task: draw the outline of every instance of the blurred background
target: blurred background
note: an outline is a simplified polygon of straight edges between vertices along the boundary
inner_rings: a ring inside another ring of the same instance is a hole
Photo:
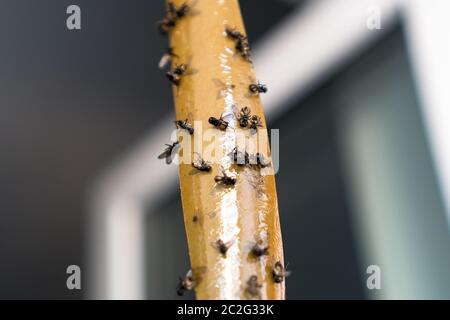
[[[312,0],[241,0],[241,8],[254,53],[257,76],[270,90],[264,98],[270,128],[280,129],[280,167],[277,182],[285,256],[292,274],[287,283],[287,299],[450,299],[450,237],[449,228],[450,178],[450,133],[445,120],[450,119],[448,82],[450,47],[445,31],[450,28],[445,12],[450,12],[450,4],[443,0],[436,0],[432,9],[419,0]],[[176,166],[164,166],[155,159],[170,132],[166,124],[173,117],[172,92],[157,64],[168,43],[158,32],[154,23],[164,15],[164,1],[80,0],[74,2],[50,0],[0,0],[0,147],[0,299],[68,299],[99,298],[176,299],[177,280],[189,269]],[[66,7],[75,3],[82,9],[81,30],[69,31],[66,27]],[[73,264],[82,267],[82,290],[66,289],[66,267]],[[367,267],[374,264],[381,268],[381,290],[369,290],[366,285]],[[375,17],[380,16],[381,28],[372,28]]]

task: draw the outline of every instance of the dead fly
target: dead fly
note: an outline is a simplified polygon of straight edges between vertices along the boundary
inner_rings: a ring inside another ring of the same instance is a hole
[[[171,70],[166,73],[166,76],[173,85],[179,86],[179,85],[181,81],[181,76],[185,74],[187,70],[187,65],[185,64],[179,64],[181,65],[177,65]]]
[[[260,290],[262,286],[262,285],[258,283],[258,279],[256,275],[251,275],[253,276],[250,276],[248,281],[247,282],[247,287],[245,291],[250,297],[259,297],[260,295]]]
[[[216,183],[226,185],[235,185],[237,180],[235,176],[233,175],[231,175],[227,174],[222,168],[222,175],[215,176],[215,178],[214,179]]]
[[[170,71],[166,72],[166,76],[173,85],[179,86],[181,81],[182,76],[196,74],[197,70],[190,67],[192,58],[191,56],[188,61],[190,62],[178,65],[177,65],[172,69]]]
[[[171,144],[164,144],[168,147],[164,150],[164,152],[159,155],[158,158],[159,159],[164,159],[165,157],[167,165],[168,164],[171,164],[172,160],[172,155],[174,148],[176,148],[179,144],[179,142],[178,141]]]
[[[208,122],[216,128],[222,130],[226,130],[229,124],[229,122],[224,120],[223,115],[218,119],[214,117],[210,117],[208,120]]]
[[[242,33],[238,31],[234,28],[226,27],[225,30],[226,36],[235,41],[235,48],[240,55],[245,59],[251,62],[251,51],[247,36],[243,35]]]
[[[253,115],[250,119],[250,129],[252,129],[256,131],[258,127],[262,127],[262,122],[260,117],[256,115]]]
[[[239,38],[235,43],[235,48],[240,55],[246,60],[250,62],[252,62],[251,55],[251,50],[247,37],[243,37],[245,38]]]
[[[227,92],[228,91],[235,88],[235,85],[231,84],[226,84],[222,81],[219,79],[216,78],[212,79],[214,83],[219,89],[218,94],[216,99],[220,99],[221,97],[225,97],[225,96]]]
[[[188,124],[188,119],[184,119],[186,120],[178,120],[174,121],[175,124],[177,128],[180,128],[185,130],[189,132],[189,133],[191,136],[194,132],[194,130],[191,124],[189,122]]]
[[[175,4],[174,3],[170,1],[168,4],[169,8],[169,11],[171,11],[175,17],[180,18],[185,17],[188,12],[190,8],[190,6],[185,2],[182,4],[177,8]]]
[[[240,32],[235,29],[237,28],[231,28],[227,26],[225,29],[226,36],[235,41],[235,43],[236,49],[241,50],[242,50],[243,47],[248,46],[248,38]]]
[[[158,66],[159,66],[160,69],[164,69],[167,64],[170,63],[173,58],[178,57],[173,51],[173,49],[171,46],[161,58]]]
[[[234,239],[227,242],[225,242],[221,239],[218,239],[217,241],[213,243],[213,246],[221,253],[223,257],[226,257],[226,254],[229,248],[233,245],[234,241]]]
[[[241,109],[237,118],[241,127],[247,127],[249,123],[250,119],[251,108],[245,107],[241,108]]]
[[[195,286],[195,282],[192,270],[189,270],[184,278],[180,278],[179,281],[179,283],[177,287],[177,293],[180,297],[181,296],[186,292],[184,291],[189,291],[193,290]]]
[[[168,3],[165,17],[159,23],[159,29],[162,34],[166,34],[173,29],[178,21],[192,11],[192,7],[194,3],[189,4],[185,2],[178,7],[174,3],[173,1],[169,1]]]
[[[169,14],[169,10],[166,14],[166,15],[162,20],[158,22],[158,28],[161,34],[165,35],[165,34],[169,33],[171,29],[175,27],[176,23],[176,17],[171,14]]]
[[[197,169],[201,171],[205,171],[207,172],[211,171],[211,164],[203,159],[199,153],[195,152],[196,158],[192,163],[192,166]]]
[[[239,166],[242,166],[250,163],[250,159],[249,154],[245,151],[246,152],[239,151],[237,147],[235,147],[231,153],[229,155],[234,163],[235,163]]]
[[[259,81],[255,83],[251,83],[249,86],[249,91],[253,93],[253,94],[266,93],[268,90],[266,85],[262,84]]]
[[[178,19],[182,18],[188,15],[193,15],[199,13],[192,8],[194,7],[198,0],[192,0],[188,5],[188,1],[185,2],[181,4],[178,8],[174,5],[172,1],[170,2],[171,4],[171,9],[175,14]]]
[[[161,34],[166,34],[172,30],[175,26],[178,18],[177,13],[177,9],[175,5],[172,1],[169,1],[167,7],[165,16],[162,20],[158,22],[158,27]]]
[[[225,32],[228,37],[234,40],[239,40],[237,39],[245,38],[246,40],[246,36],[245,36],[240,32],[235,29],[237,28],[231,28],[227,26],[225,29]]]
[[[255,244],[254,244],[250,251],[253,256],[258,258],[264,255],[268,255],[268,246],[263,246],[262,244],[262,240],[260,240]]]
[[[272,269],[272,275],[275,283],[281,283],[284,279],[290,275],[290,271],[288,271],[284,268],[283,264],[279,261],[277,261],[274,265]]]

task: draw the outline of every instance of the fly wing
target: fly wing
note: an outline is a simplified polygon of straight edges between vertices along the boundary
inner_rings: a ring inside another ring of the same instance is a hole
[[[235,110],[232,111],[234,112],[224,112],[221,116],[221,118],[225,121],[229,123],[234,120],[235,116]],[[236,106],[233,106],[233,110],[235,107]]]
[[[249,90],[248,90],[244,96],[246,98],[250,98],[255,96],[258,94],[255,94]]]
[[[195,16],[201,13],[202,12],[198,9],[194,8],[196,5],[198,1],[199,0],[193,0],[191,1],[189,2],[191,3],[187,3],[190,5],[189,15],[194,16]]]
[[[223,89],[219,89],[218,94],[217,92],[216,100],[220,100],[218,99],[225,97],[224,91]]]
[[[205,266],[200,266],[192,269],[191,273],[193,277],[196,284],[197,285],[202,281],[207,270],[207,267]]]
[[[211,241],[210,244],[213,248],[218,250],[219,249],[219,245],[217,241]]]
[[[232,105],[232,109],[235,116],[239,114],[240,113],[239,109],[236,105]]]
[[[267,239],[263,239],[261,236],[257,235],[254,236],[255,244],[257,244],[262,247],[266,247],[267,245]]]
[[[157,157],[159,158],[157,159],[162,159],[167,158],[168,155],[170,155],[170,151],[171,150],[167,149]]]
[[[171,164],[173,159],[172,156],[172,154],[168,154],[166,157],[166,164]]]
[[[220,79],[214,78],[212,80],[215,85],[220,88],[225,88],[226,86],[226,84],[222,81]]]
[[[180,8],[185,5],[189,6],[188,7],[188,11],[187,9],[186,15],[193,16],[195,16],[201,13],[201,11],[193,7],[197,6],[196,5],[198,1],[199,0],[193,0],[189,1],[186,1],[181,4],[179,8]]]
[[[158,159],[162,159],[165,158],[170,155],[173,149],[172,145],[169,144],[165,144],[166,148],[163,153],[161,153],[158,157]]]
[[[186,69],[185,75],[193,75],[199,72],[198,71],[198,70],[192,67],[192,56],[190,56],[187,60],[186,66],[187,64],[187,71]]]
[[[198,152],[194,152],[194,158],[196,162],[200,163],[204,162],[201,160],[203,160],[202,155]]]
[[[192,16],[196,16],[200,14],[202,12],[198,9],[192,8],[194,9],[190,9],[189,11],[189,15]]]
[[[195,152],[194,151],[194,155],[192,163],[197,167],[200,167],[202,162],[201,161],[202,159],[199,153]]]
[[[168,151],[168,154],[166,158],[166,162],[167,164],[171,164],[173,160],[174,155],[177,153],[180,147],[179,143],[177,142],[170,146],[170,147]]]
[[[231,247],[234,243],[235,242],[235,238],[232,238],[232,239],[226,242],[225,244],[227,247]]]
[[[167,64],[168,64],[171,59],[171,56],[169,54],[165,53],[161,58],[158,65],[159,69],[164,69]]]
[[[288,270],[287,270],[289,263],[287,263],[283,268],[281,271],[283,274],[283,275],[285,278],[291,275],[292,272]]]
[[[272,269],[276,269],[275,268],[277,262],[277,258],[276,258],[273,256],[271,256],[270,259],[270,264],[272,267]]]
[[[198,69],[197,69],[190,67],[189,67],[187,71],[184,73],[187,75],[194,75],[198,73]]]
[[[226,87],[226,84],[222,81],[220,79],[214,78],[212,80],[215,85],[219,88],[218,93],[216,99],[217,100],[225,96],[224,92]]]

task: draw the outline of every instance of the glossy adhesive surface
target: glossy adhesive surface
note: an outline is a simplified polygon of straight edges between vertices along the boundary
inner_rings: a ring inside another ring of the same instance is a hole
[[[272,267],[275,261],[283,261],[283,254],[274,175],[265,175],[265,170],[233,164],[229,156],[236,144],[236,133],[241,129],[236,122],[236,109],[247,105],[253,113],[260,116],[265,129],[266,125],[260,100],[257,95],[249,95],[248,85],[256,79],[251,63],[236,54],[233,41],[225,36],[225,26],[234,27],[245,34],[238,2],[234,0],[194,0],[194,12],[180,20],[170,34],[170,43],[178,57],[174,59],[173,64],[188,63],[188,68],[196,71],[191,74],[183,76],[179,87],[173,89],[177,119],[188,119],[192,123],[200,121],[203,130],[212,128],[207,119],[212,116],[219,118],[222,115],[231,121],[226,131],[221,131],[218,143],[223,152],[223,156],[218,163],[213,163],[211,172],[197,172],[188,164],[181,164],[179,169],[182,200],[191,264],[194,275],[198,282],[195,290],[197,299],[284,299],[284,282],[277,284],[272,280]],[[216,184],[213,177],[220,174],[220,167],[237,175],[237,183],[233,186],[224,186]],[[259,298],[246,294],[247,282],[251,275],[256,275],[261,286]],[[269,255],[258,258],[251,256],[250,251],[256,240],[269,247]],[[220,254],[213,243],[219,239],[226,241],[233,241],[225,257]],[[213,142],[204,141],[198,136],[202,130],[196,127],[193,138],[204,150]],[[185,2],[177,0],[174,4],[179,5]],[[224,84],[223,89],[218,86],[219,82]]]

